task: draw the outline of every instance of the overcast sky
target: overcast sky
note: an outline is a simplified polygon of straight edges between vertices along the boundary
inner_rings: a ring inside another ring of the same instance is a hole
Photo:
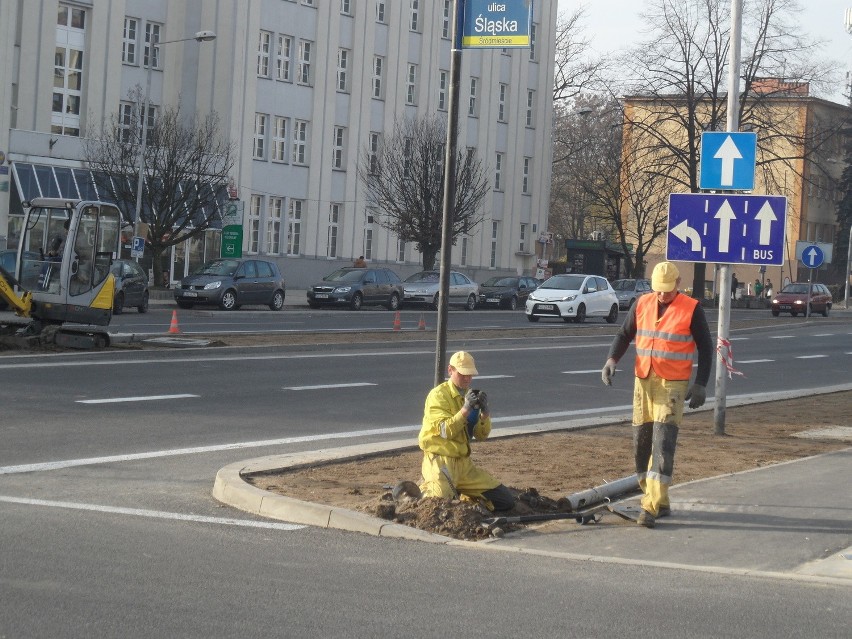
[[[634,43],[644,35],[638,32],[642,24],[639,15],[650,0],[558,0],[560,13],[570,13],[580,6],[586,7],[584,24],[592,40],[593,47],[600,52],[615,51]],[[800,0],[800,5],[805,8],[799,16],[804,31],[815,38],[825,41],[824,56],[843,64],[846,71],[852,69],[852,36],[846,32],[844,25],[845,10],[852,7],[852,0]],[[829,96],[821,96],[838,102],[846,102],[842,96],[842,89],[838,88],[837,92]]]

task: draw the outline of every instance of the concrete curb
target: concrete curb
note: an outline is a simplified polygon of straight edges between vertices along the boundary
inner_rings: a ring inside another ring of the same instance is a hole
[[[303,501],[254,487],[245,480],[245,476],[267,474],[336,462],[354,461],[384,454],[418,450],[409,438],[373,444],[365,444],[280,455],[265,456],[234,463],[224,467],[217,472],[212,493],[213,497],[224,504],[261,516],[293,523],[358,532],[379,536],[453,545],[483,544],[489,541],[466,542],[395,523],[348,509]],[[498,432],[492,432],[491,439],[564,430],[577,430],[624,423],[630,418],[606,416],[563,421],[558,421],[519,427],[500,428]],[[727,406],[737,406],[798,398],[818,394],[810,390],[770,393],[729,398]],[[823,388],[821,394],[852,390],[852,383]],[[710,405],[698,410],[712,410],[712,401]]]

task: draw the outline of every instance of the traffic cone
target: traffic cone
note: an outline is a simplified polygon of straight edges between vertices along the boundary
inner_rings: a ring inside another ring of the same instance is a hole
[[[401,330],[401,326],[400,313],[398,310],[395,315],[395,318],[393,324],[393,330],[395,331],[399,331]]]
[[[173,310],[170,327],[168,333],[171,334],[176,334],[181,333],[178,326],[178,322],[176,310]]]
[[[418,330],[422,331],[426,331],[426,326],[423,314],[421,312],[421,315],[418,326]]]

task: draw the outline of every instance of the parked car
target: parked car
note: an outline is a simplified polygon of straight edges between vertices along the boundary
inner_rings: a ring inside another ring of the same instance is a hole
[[[613,282],[611,285],[618,298],[619,310],[628,310],[636,301],[641,295],[651,291],[650,279],[620,279]]]
[[[111,273],[115,276],[116,284],[114,299],[113,314],[119,314],[123,312],[124,307],[135,307],[139,313],[147,313],[149,304],[148,276],[138,263],[132,260],[118,259],[111,264]]]
[[[794,317],[801,313],[805,315],[808,293],[808,283],[791,283],[783,287],[771,300],[771,314],[777,317],[783,312],[788,312]],[[811,283],[811,292],[810,314],[818,312],[827,317],[834,301],[831,294],[825,285],[818,283]]]
[[[20,278],[21,283],[25,285],[35,285],[38,281],[43,262],[39,253],[32,251],[24,251],[24,263],[23,267],[24,271]],[[16,268],[17,250],[9,249],[0,251],[0,266],[10,275],[16,277]],[[0,299],[0,310],[8,310],[8,304],[4,299]]]
[[[550,277],[528,297],[525,310],[529,322],[536,322],[541,318],[562,318],[565,322],[574,321],[581,324],[588,317],[604,317],[608,323],[613,323],[617,320],[619,308],[617,296],[606,279],[599,276],[576,274],[563,274]]]
[[[479,295],[478,302],[479,306],[489,308],[506,308],[512,310],[525,303],[529,294],[537,288],[538,283],[533,277],[521,277],[513,276],[503,277],[497,276],[489,279],[479,285]]]
[[[404,282],[404,299],[406,303],[426,304],[437,310],[439,298],[439,282],[440,272],[434,271],[422,271],[409,276]],[[451,271],[449,275],[449,297],[448,304],[462,306],[467,310],[474,310],[479,294],[479,286],[465,275],[459,272]]]
[[[258,259],[226,259],[213,259],[202,265],[193,273],[183,279],[178,287],[174,289],[174,297],[179,307],[187,309],[197,304],[216,305],[225,310],[238,309],[241,305],[252,304],[268,305],[272,309],[277,311],[283,308],[286,291],[285,281],[276,263]]]
[[[310,286],[307,291],[307,303],[312,308],[317,308],[322,305],[347,306],[353,310],[360,310],[364,304],[371,305],[383,305],[390,310],[395,311],[401,308],[403,296],[403,287],[401,279],[395,272],[387,268],[363,268],[345,267],[335,271],[323,278],[322,282]]]

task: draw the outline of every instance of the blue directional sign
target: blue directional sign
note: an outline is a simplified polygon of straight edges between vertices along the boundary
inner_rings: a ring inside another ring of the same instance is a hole
[[[530,47],[530,35],[532,20],[532,0],[465,0],[462,33],[462,48],[499,48]]]
[[[742,132],[703,132],[701,139],[699,188],[709,190],[750,190],[754,188],[757,137],[756,133]]]
[[[786,223],[787,199],[782,196],[754,195],[690,194],[670,194],[667,239],[667,259],[673,261],[702,262],[737,264],[782,265]]]
[[[809,245],[802,252],[801,258],[802,262],[806,267],[814,269],[820,267],[823,263],[825,259],[825,254],[819,246],[815,245]]]

